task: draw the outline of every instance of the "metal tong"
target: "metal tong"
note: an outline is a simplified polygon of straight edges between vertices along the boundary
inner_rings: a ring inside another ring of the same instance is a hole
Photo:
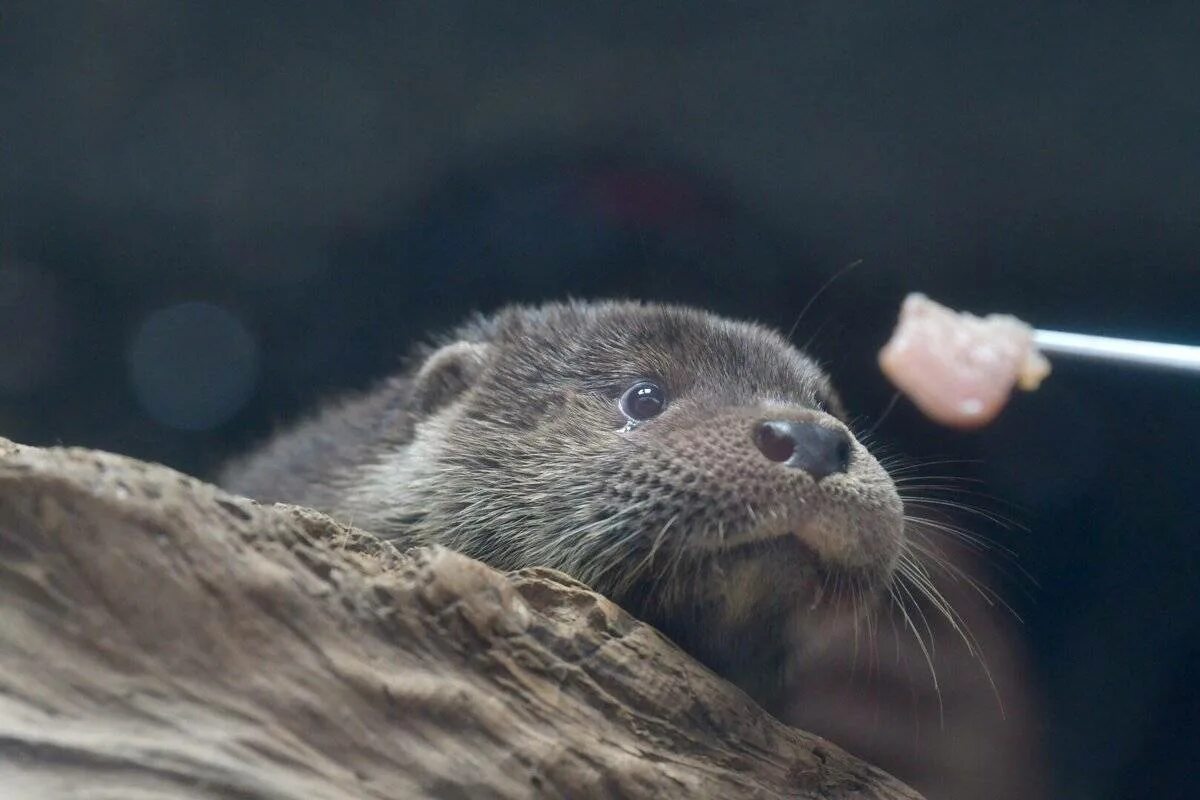
[[[1196,346],[1080,334],[1048,330],[1034,330],[1034,341],[1037,347],[1046,354],[1073,356],[1108,362],[1128,363],[1200,373],[1200,346]]]

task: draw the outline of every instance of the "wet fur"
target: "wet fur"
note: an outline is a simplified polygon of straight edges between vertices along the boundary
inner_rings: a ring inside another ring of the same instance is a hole
[[[858,612],[858,601],[885,591],[903,546],[902,507],[891,478],[857,440],[848,471],[820,481],[762,457],[750,436],[756,421],[785,418],[841,427],[840,404],[819,367],[772,330],[679,307],[625,303],[571,303],[509,309],[473,320],[417,355],[410,370],[355,398],[336,403],[231,466],[222,477],[226,487],[261,499],[308,504],[405,545],[439,542],[503,569],[549,565],[581,579],[664,631],[683,647],[770,706],[797,658],[826,625]],[[616,401],[625,389],[642,378],[659,382],[671,398],[663,415],[628,429]]]

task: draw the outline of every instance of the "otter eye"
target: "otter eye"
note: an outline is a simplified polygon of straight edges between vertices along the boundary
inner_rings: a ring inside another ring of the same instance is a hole
[[[659,415],[665,408],[667,400],[665,392],[658,385],[648,381],[641,381],[630,387],[622,396],[619,401],[619,407],[623,415],[632,421],[644,421]]]

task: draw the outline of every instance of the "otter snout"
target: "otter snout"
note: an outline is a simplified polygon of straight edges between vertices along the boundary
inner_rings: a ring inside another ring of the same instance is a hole
[[[781,463],[788,467],[802,470],[818,481],[833,474],[847,472],[853,447],[848,434],[844,429],[828,427],[814,422],[804,422],[788,420],[767,420],[756,424],[753,433],[754,443],[761,453],[771,461]]]

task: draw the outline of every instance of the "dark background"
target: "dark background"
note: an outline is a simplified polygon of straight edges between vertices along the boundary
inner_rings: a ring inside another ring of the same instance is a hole
[[[526,3],[220,3],[134,1],[15,3],[0,6],[0,434],[28,443],[85,445],[123,452],[200,473],[334,389],[362,385],[396,365],[415,336],[507,301],[611,294],[682,300],[789,328],[812,293],[845,264],[862,259],[812,306],[795,333],[830,367],[851,407],[870,424],[892,396],[873,363],[905,291],[919,289],[960,308],[1012,311],[1044,327],[1200,342],[1200,13],[1194,4],[911,2],[609,4],[593,9]],[[911,457],[961,461],[945,468],[978,479],[1028,531],[989,530],[1036,580],[1007,585],[1029,644],[1057,798],[1190,797],[1200,748],[1200,608],[1200,483],[1196,476],[1200,379],[1061,361],[1044,389],[1013,404],[998,425],[973,436],[940,431],[903,403],[881,424],[881,437]]]

